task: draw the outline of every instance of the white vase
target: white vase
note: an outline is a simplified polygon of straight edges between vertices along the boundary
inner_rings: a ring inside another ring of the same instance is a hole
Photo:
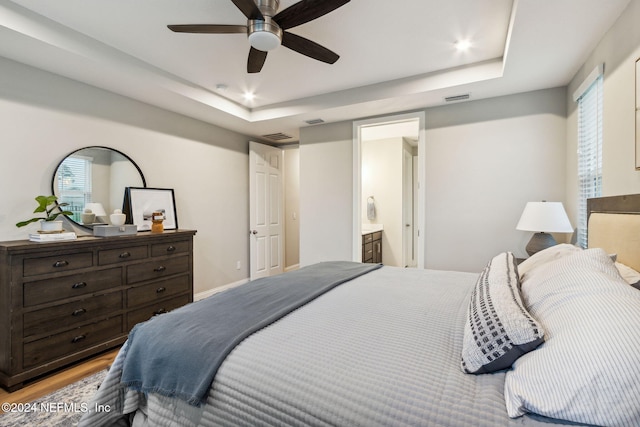
[[[114,213],[110,215],[110,220],[112,225],[117,226],[121,226],[125,224],[126,218],[126,214],[120,213]]]
[[[50,232],[58,231],[62,231],[63,227],[63,221],[59,220],[53,221],[49,221],[41,220],[40,223],[40,227],[41,231]]]

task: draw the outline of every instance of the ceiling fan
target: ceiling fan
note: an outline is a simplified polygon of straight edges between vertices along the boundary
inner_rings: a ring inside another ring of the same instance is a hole
[[[251,47],[248,58],[247,67],[248,73],[257,73],[261,71],[269,51],[282,45],[299,53],[312,58],[332,65],[339,59],[339,55],[320,45],[303,37],[291,33],[286,30],[311,21],[331,12],[349,2],[351,0],[302,0],[278,13],[279,0],[231,0],[248,19],[247,25],[190,24],[184,25],[168,25],[169,29],[175,32],[190,33],[203,33],[218,34],[243,33],[247,34]]]

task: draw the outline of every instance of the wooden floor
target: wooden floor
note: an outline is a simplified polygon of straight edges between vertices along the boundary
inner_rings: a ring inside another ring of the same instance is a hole
[[[34,382],[15,392],[9,393],[0,387],[0,402],[17,403],[26,403],[37,399],[88,376],[107,368],[114,360],[120,348],[116,348],[81,363],[65,369],[49,376]]]

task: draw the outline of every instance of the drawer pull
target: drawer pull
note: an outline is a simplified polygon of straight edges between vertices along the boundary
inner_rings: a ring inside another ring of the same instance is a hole
[[[166,289],[165,287],[160,287],[156,289],[157,294],[158,293],[161,293],[167,290]]]
[[[85,282],[77,282],[72,285],[72,289],[81,289],[86,287],[87,285],[87,283]]]
[[[156,268],[153,270],[156,272],[163,272],[167,269],[166,268],[165,266],[160,266]]]
[[[81,308],[73,311],[71,315],[75,317],[79,316],[87,312],[87,310],[83,308]]]
[[[69,262],[67,261],[56,261],[53,265],[54,269],[55,268],[65,267],[69,265]]]
[[[159,309],[155,311],[154,310],[154,315],[158,315],[162,314],[167,313],[167,310],[163,308],[161,308]]]
[[[81,335],[74,337],[71,342],[73,343],[77,343],[86,339],[86,336],[84,335]]]
[[[176,247],[172,245],[168,246],[170,247],[167,247],[166,251],[169,252],[174,252],[176,249]]]
[[[124,259],[128,258],[132,255],[131,254],[130,252],[124,252],[120,254],[119,253],[119,258]]]

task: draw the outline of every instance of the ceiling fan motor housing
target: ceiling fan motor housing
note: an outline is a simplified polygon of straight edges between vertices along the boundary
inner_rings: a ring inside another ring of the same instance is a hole
[[[273,21],[271,17],[265,15],[264,20],[249,20],[248,27],[248,36],[251,46],[258,50],[267,52],[280,46],[283,32],[281,28]]]

